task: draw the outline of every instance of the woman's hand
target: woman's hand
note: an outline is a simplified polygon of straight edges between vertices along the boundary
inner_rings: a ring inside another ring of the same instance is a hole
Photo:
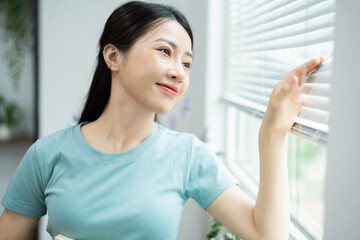
[[[321,57],[312,59],[302,65],[299,66],[294,69],[281,80],[274,88],[271,94],[266,112],[265,113],[260,130],[260,134],[279,134],[285,136],[290,130],[296,118],[299,114],[303,103],[301,96],[301,87],[304,80],[307,75],[323,62],[324,58]]]

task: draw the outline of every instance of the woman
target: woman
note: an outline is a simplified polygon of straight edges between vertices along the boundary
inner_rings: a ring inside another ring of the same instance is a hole
[[[296,68],[276,85],[270,99],[259,133],[259,146],[261,163],[259,195],[255,203],[249,199],[237,185],[237,180],[216,158],[203,143],[192,134],[173,132],[155,121],[156,113],[166,114],[186,91],[189,83],[189,71],[192,60],[193,37],[189,24],[183,15],[171,7],[141,2],[129,2],[116,9],[107,21],[99,43],[98,62],[85,106],[78,125],[63,130],[38,140],[28,150],[17,169],[2,202],[5,209],[0,221],[0,239],[23,239],[36,228],[40,217],[48,213],[49,219],[47,230],[53,237],[59,234],[75,239],[176,239],[185,202],[190,197],[196,200],[200,206],[243,239],[288,239],[289,215],[287,168],[285,154],[285,138],[301,108],[300,86],[305,76],[321,63],[322,59],[314,59]]]

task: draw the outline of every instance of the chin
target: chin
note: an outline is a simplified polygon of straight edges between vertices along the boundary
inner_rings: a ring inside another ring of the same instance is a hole
[[[159,114],[163,115],[169,113],[171,111],[172,107],[162,106],[157,108],[153,111],[157,114]]]
[[[156,114],[164,115],[169,113],[171,109],[167,110],[155,111]]]

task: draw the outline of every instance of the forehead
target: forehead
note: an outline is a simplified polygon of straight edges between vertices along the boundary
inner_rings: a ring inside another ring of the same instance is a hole
[[[170,41],[175,43],[178,47],[184,51],[188,51],[191,52],[192,45],[191,40],[188,34],[184,28],[181,24],[174,20],[165,20],[157,25],[156,27],[152,29],[147,33],[144,36],[140,37],[138,41],[144,43],[152,43],[157,40],[160,39],[166,39]]]

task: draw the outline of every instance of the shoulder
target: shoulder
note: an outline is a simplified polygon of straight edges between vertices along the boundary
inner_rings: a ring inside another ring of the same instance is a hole
[[[204,153],[212,154],[210,149],[205,142],[202,141],[202,140],[192,133],[184,132],[179,132],[175,130],[172,130],[158,123],[159,129],[159,144],[166,144],[166,146],[175,146],[179,149],[184,149],[185,147],[188,152],[189,150],[190,155],[196,154],[197,152],[201,151]]]
[[[43,137],[39,138],[35,143],[36,147],[36,151],[40,154],[46,152],[58,151],[60,149],[65,145],[72,141],[73,137],[73,129],[78,126],[77,125],[68,127],[62,129]]]
[[[179,132],[175,130],[170,129],[164,126],[159,123],[157,123],[159,127],[159,133],[157,139],[157,151],[163,151],[169,153],[170,150],[172,155],[176,153],[183,155],[186,154],[187,158],[191,158],[191,154],[193,142],[196,141],[197,137],[192,133],[184,132]]]
[[[46,136],[39,138],[32,146],[32,156],[35,158],[41,173],[42,179],[44,183],[45,187],[54,173],[54,168],[57,167],[58,171],[68,168],[71,160],[67,156],[72,154],[74,150],[76,145],[75,141],[73,137],[73,130],[77,125],[68,127],[57,131]]]
[[[184,132],[179,132],[175,130],[170,129],[166,127],[159,123],[155,123],[158,125],[159,129],[159,137],[161,140],[165,140],[164,139],[173,141],[178,142],[186,142],[190,143],[195,136],[193,135],[195,134]]]

